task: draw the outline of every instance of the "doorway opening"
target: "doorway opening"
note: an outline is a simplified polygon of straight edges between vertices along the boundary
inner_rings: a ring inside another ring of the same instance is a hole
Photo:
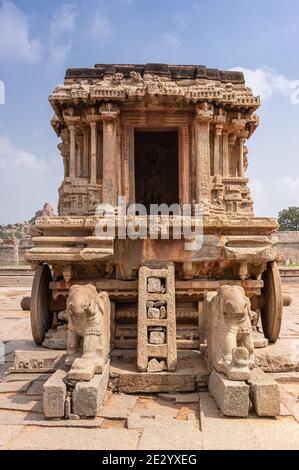
[[[160,204],[164,203],[168,205],[175,203],[179,204],[179,173],[178,150],[178,130],[155,131],[135,130],[134,141],[135,184],[135,202],[144,205],[149,212],[150,204]]]

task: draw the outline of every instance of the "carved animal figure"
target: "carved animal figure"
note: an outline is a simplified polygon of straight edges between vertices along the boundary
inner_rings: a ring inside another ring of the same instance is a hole
[[[76,369],[83,369],[91,364],[102,365],[106,362],[109,351],[110,339],[110,302],[107,292],[98,293],[94,285],[89,284],[85,285],[74,285],[70,288],[67,301],[68,323],[67,357],[66,363]],[[80,353],[79,343],[82,337],[82,358],[74,360]]]
[[[218,372],[223,372],[230,380],[247,380],[250,376],[249,368],[254,367],[254,347],[252,335],[251,314],[251,309],[250,300],[246,297],[244,289],[239,286],[230,286],[226,285],[219,288],[216,296],[204,307],[208,309],[207,313],[207,330],[208,352],[209,361]]]

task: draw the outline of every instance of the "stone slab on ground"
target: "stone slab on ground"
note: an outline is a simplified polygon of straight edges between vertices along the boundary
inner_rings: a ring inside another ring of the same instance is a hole
[[[23,350],[17,350],[15,351],[13,367],[11,368],[11,372],[16,373],[20,372],[23,373],[32,373],[38,372],[42,373],[47,372],[52,372],[58,368],[62,358],[66,353],[63,351],[49,351],[33,350],[29,351]]]
[[[11,382],[13,381],[9,382],[4,382],[0,383],[0,394],[3,393],[11,393],[13,392],[22,393],[26,392],[31,384],[31,381],[19,381]]]
[[[180,427],[182,434],[187,428],[189,432],[190,428],[198,432],[199,428],[199,422],[193,414],[194,419],[186,420],[179,420],[172,416],[157,414],[152,415],[150,414],[146,415],[132,413],[127,420],[127,429],[143,429],[155,427]]]
[[[182,429],[181,425],[165,424],[162,426],[153,426],[149,428],[145,428],[143,432],[138,446],[138,450],[157,450],[161,449],[176,450],[201,450],[203,446],[203,436],[199,429],[194,429],[194,427],[185,427]]]
[[[0,426],[0,449],[2,448],[9,443],[9,441],[16,437],[20,432],[22,430],[22,426],[18,425],[6,425],[1,423]]]
[[[194,392],[192,393],[176,393],[178,394],[172,393],[160,393],[159,392],[158,397],[163,399],[167,401],[173,401],[177,403],[183,404],[192,403],[199,403],[199,396],[198,392]]]
[[[50,373],[8,373],[3,377],[2,381],[4,382],[29,381],[45,381],[50,377]]]
[[[135,406],[137,401],[138,397],[133,395],[119,394],[113,394],[100,410],[98,416],[105,418],[114,419],[126,419]]]
[[[26,394],[30,396],[43,395],[43,388],[44,382],[42,381],[33,381],[29,387],[26,393]]]
[[[86,382],[77,382],[77,383],[74,389],[72,398],[73,404],[73,410],[74,414],[81,416],[92,417],[96,416],[102,404],[106,394],[109,376],[109,361],[104,367],[102,374],[96,374],[90,381]]]
[[[209,380],[209,391],[214,398],[222,413],[226,416],[247,417],[249,412],[249,387],[244,381],[234,381],[228,380],[224,375],[213,370]]]
[[[299,450],[299,428],[298,423],[291,418],[261,418],[257,419],[249,418],[247,421],[256,439],[263,450]]]
[[[65,402],[67,393],[67,389],[66,385],[63,380],[66,376],[67,372],[59,368],[43,385],[43,408],[44,414],[46,418],[63,418],[65,414]]]
[[[299,383],[299,372],[282,372],[280,373],[267,373],[267,375],[277,382],[280,383]]]
[[[45,419],[42,413],[20,411],[0,410],[0,423],[4,425],[20,425],[24,426],[55,427],[62,428],[66,427],[85,428],[100,428],[103,423],[103,419],[98,417],[94,419],[82,419],[70,420],[72,419],[53,420]]]
[[[254,368],[251,372],[250,380],[248,382],[250,389],[250,396],[254,411],[256,412],[258,416],[279,416],[280,412],[280,397],[279,388],[278,384],[261,369],[259,368]]]
[[[250,450],[254,449],[259,450],[262,448],[249,424],[249,420],[242,418],[234,418],[234,419],[223,417],[214,400],[208,393],[202,392],[204,393],[200,393],[200,416],[201,428],[203,436],[203,450]]]
[[[7,397],[7,396],[0,397],[0,410],[5,410],[26,411],[34,411],[42,414],[42,401],[34,399],[28,396],[26,396],[19,394],[21,395],[15,395]]]
[[[140,436],[140,432],[135,430],[119,429],[81,429],[71,428],[51,427],[35,428],[30,426],[25,428],[17,437],[9,442],[5,447],[6,449],[47,450],[59,450],[63,449],[70,450],[132,450],[137,449]]]

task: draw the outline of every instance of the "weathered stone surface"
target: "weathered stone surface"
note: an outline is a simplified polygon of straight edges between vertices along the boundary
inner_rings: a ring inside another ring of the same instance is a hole
[[[16,425],[4,425],[6,426],[1,425],[2,423],[0,425],[0,448],[4,447],[9,441],[17,436],[21,431],[23,429],[22,426]]]
[[[247,417],[249,412],[249,386],[245,382],[228,380],[223,374],[221,374],[214,370],[211,375],[209,381],[209,390],[223,414],[227,416]]]
[[[152,308],[148,308],[147,314],[148,318],[153,319],[159,319],[160,317],[160,310],[159,308],[151,307]]]
[[[163,372],[159,373],[152,373],[120,374],[119,380],[118,391],[125,393],[144,393],[167,392],[187,392],[195,390],[195,376],[191,374],[186,374],[178,372],[171,373],[167,372]]]
[[[105,365],[108,359],[110,348],[110,302],[108,294],[104,291],[99,293],[93,284],[86,284],[84,285],[74,285],[70,287],[67,303],[67,309],[69,313],[68,326],[67,353],[66,364],[71,365],[71,369],[68,374],[68,378],[72,380],[91,380],[95,373],[102,373]],[[79,345],[79,338],[82,338],[82,357],[75,357],[80,354]]]
[[[165,342],[165,333],[162,331],[150,331],[150,333],[149,342],[152,344],[164,344]]]
[[[101,408],[98,414],[100,417],[108,419],[126,419],[132,411],[136,404],[138,397],[133,395],[121,394],[113,394],[108,400]]]
[[[148,363],[147,372],[149,373],[160,372],[167,369],[166,366],[165,361],[158,361],[157,359],[153,358]]]
[[[41,400],[37,400],[27,396],[21,395],[15,396],[8,396],[10,397],[4,396],[0,397],[0,409],[3,410],[27,411],[33,411],[38,413],[42,413],[42,405]]]
[[[140,434],[137,430],[119,429],[81,429],[78,433],[78,429],[65,427],[61,428],[57,427],[51,427],[36,429],[34,433],[28,425],[14,440],[12,440],[8,443],[5,448],[10,449],[43,450],[53,449],[80,450],[132,450],[137,448]]]
[[[250,376],[249,367],[253,367],[254,363],[254,348],[252,336],[251,315],[251,309],[250,300],[245,296],[245,292],[243,288],[239,286],[224,285],[219,288],[216,296],[213,297],[211,301],[206,300],[204,303],[205,316],[207,319],[207,334],[208,356],[210,362],[217,371],[223,373],[231,380],[247,380]]]
[[[50,349],[61,350],[66,350],[67,348],[67,332],[68,328],[66,323],[62,325],[58,325],[56,329],[50,329],[46,334],[45,338],[43,342],[43,347]]]
[[[13,373],[19,372],[24,373],[41,372],[39,373],[47,372],[51,372],[58,368],[61,360],[63,356],[63,352],[55,351],[46,351],[42,350],[26,351],[16,350],[15,353],[13,366],[9,371]]]
[[[278,384],[259,368],[254,368],[251,372],[251,376],[248,382],[250,389],[250,396],[254,409],[258,416],[280,416],[280,397],[279,388]]]
[[[58,369],[47,381],[43,386],[43,408],[44,414],[46,418],[63,418],[65,414],[65,403],[67,391],[67,387],[63,380],[66,376],[66,370]]]
[[[108,382],[109,374],[109,361],[105,366],[102,374],[96,374],[90,381],[86,382],[77,382],[73,392],[73,410],[74,414],[85,417],[95,417],[97,414],[102,404],[106,394]]]
[[[148,277],[147,282],[147,292],[150,293],[160,293],[161,291],[161,279],[158,277]]]
[[[176,320],[175,299],[175,269],[172,263],[159,263],[151,267],[145,266],[140,266],[138,278],[138,318],[137,341],[137,364],[139,372],[144,372],[148,370],[148,361],[153,358],[160,360],[164,359],[168,370],[174,371],[177,364]],[[165,311],[165,305],[167,305],[167,315]]]
[[[203,436],[201,432],[190,425],[182,428],[181,423],[177,425],[173,423],[164,423],[163,426],[154,425],[144,429],[138,446],[138,450],[158,450],[162,448],[164,449],[175,450],[181,449],[186,450],[201,450],[203,445]]]
[[[12,382],[4,382],[0,383],[0,393],[7,393],[16,392],[20,393],[25,392],[27,391],[31,383],[31,381],[18,381],[14,382],[10,381]]]
[[[35,381],[33,382],[32,382],[27,391],[26,394],[30,396],[38,395],[42,395],[43,393],[43,388],[44,382],[42,381]]]

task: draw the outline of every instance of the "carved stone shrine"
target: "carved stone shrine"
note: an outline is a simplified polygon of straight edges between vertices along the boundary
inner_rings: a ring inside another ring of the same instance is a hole
[[[179,364],[182,356],[196,354],[202,362],[206,356],[211,371],[210,388],[220,407],[229,386],[246,397],[240,416],[248,414],[248,385],[254,361],[252,330],[253,317],[260,318],[264,337],[271,343],[276,341],[280,330],[283,302],[277,262],[282,258],[276,246],[277,221],[271,218],[255,217],[246,172],[250,157],[246,143],[258,126],[257,109],[261,102],[246,85],[242,73],[207,68],[201,65],[175,65],[159,64],[129,65],[97,64],[91,68],[67,69],[64,84],[56,87],[49,100],[54,112],[52,126],[60,140],[58,147],[63,161],[64,175],[59,191],[58,216],[40,217],[36,223],[33,249],[28,250],[27,257],[36,271],[31,298],[31,322],[34,341],[39,345],[55,344],[55,335],[68,335],[66,364],[52,381],[67,405],[54,412],[50,382],[45,400],[46,417],[64,417],[73,413],[88,416],[95,415],[104,395],[113,361],[131,361],[133,372],[110,375],[114,390],[138,392],[195,389],[195,378],[181,380]],[[160,204],[175,205],[183,211],[179,214],[169,211],[169,237],[164,236],[162,214],[156,217],[156,236],[152,237],[147,223],[142,237],[129,237],[125,231],[137,221],[139,225],[152,219],[148,212],[141,217],[137,209],[142,206],[147,210]],[[108,218],[97,208],[110,205],[116,231],[99,236],[97,229]],[[191,229],[202,228],[201,244],[193,244],[177,226],[177,222],[189,222]],[[91,410],[87,407],[89,392],[96,403]],[[123,215],[118,204],[121,196],[125,210],[135,205]],[[199,205],[201,209],[200,219],[196,210]],[[184,207],[191,210],[185,215]]]

